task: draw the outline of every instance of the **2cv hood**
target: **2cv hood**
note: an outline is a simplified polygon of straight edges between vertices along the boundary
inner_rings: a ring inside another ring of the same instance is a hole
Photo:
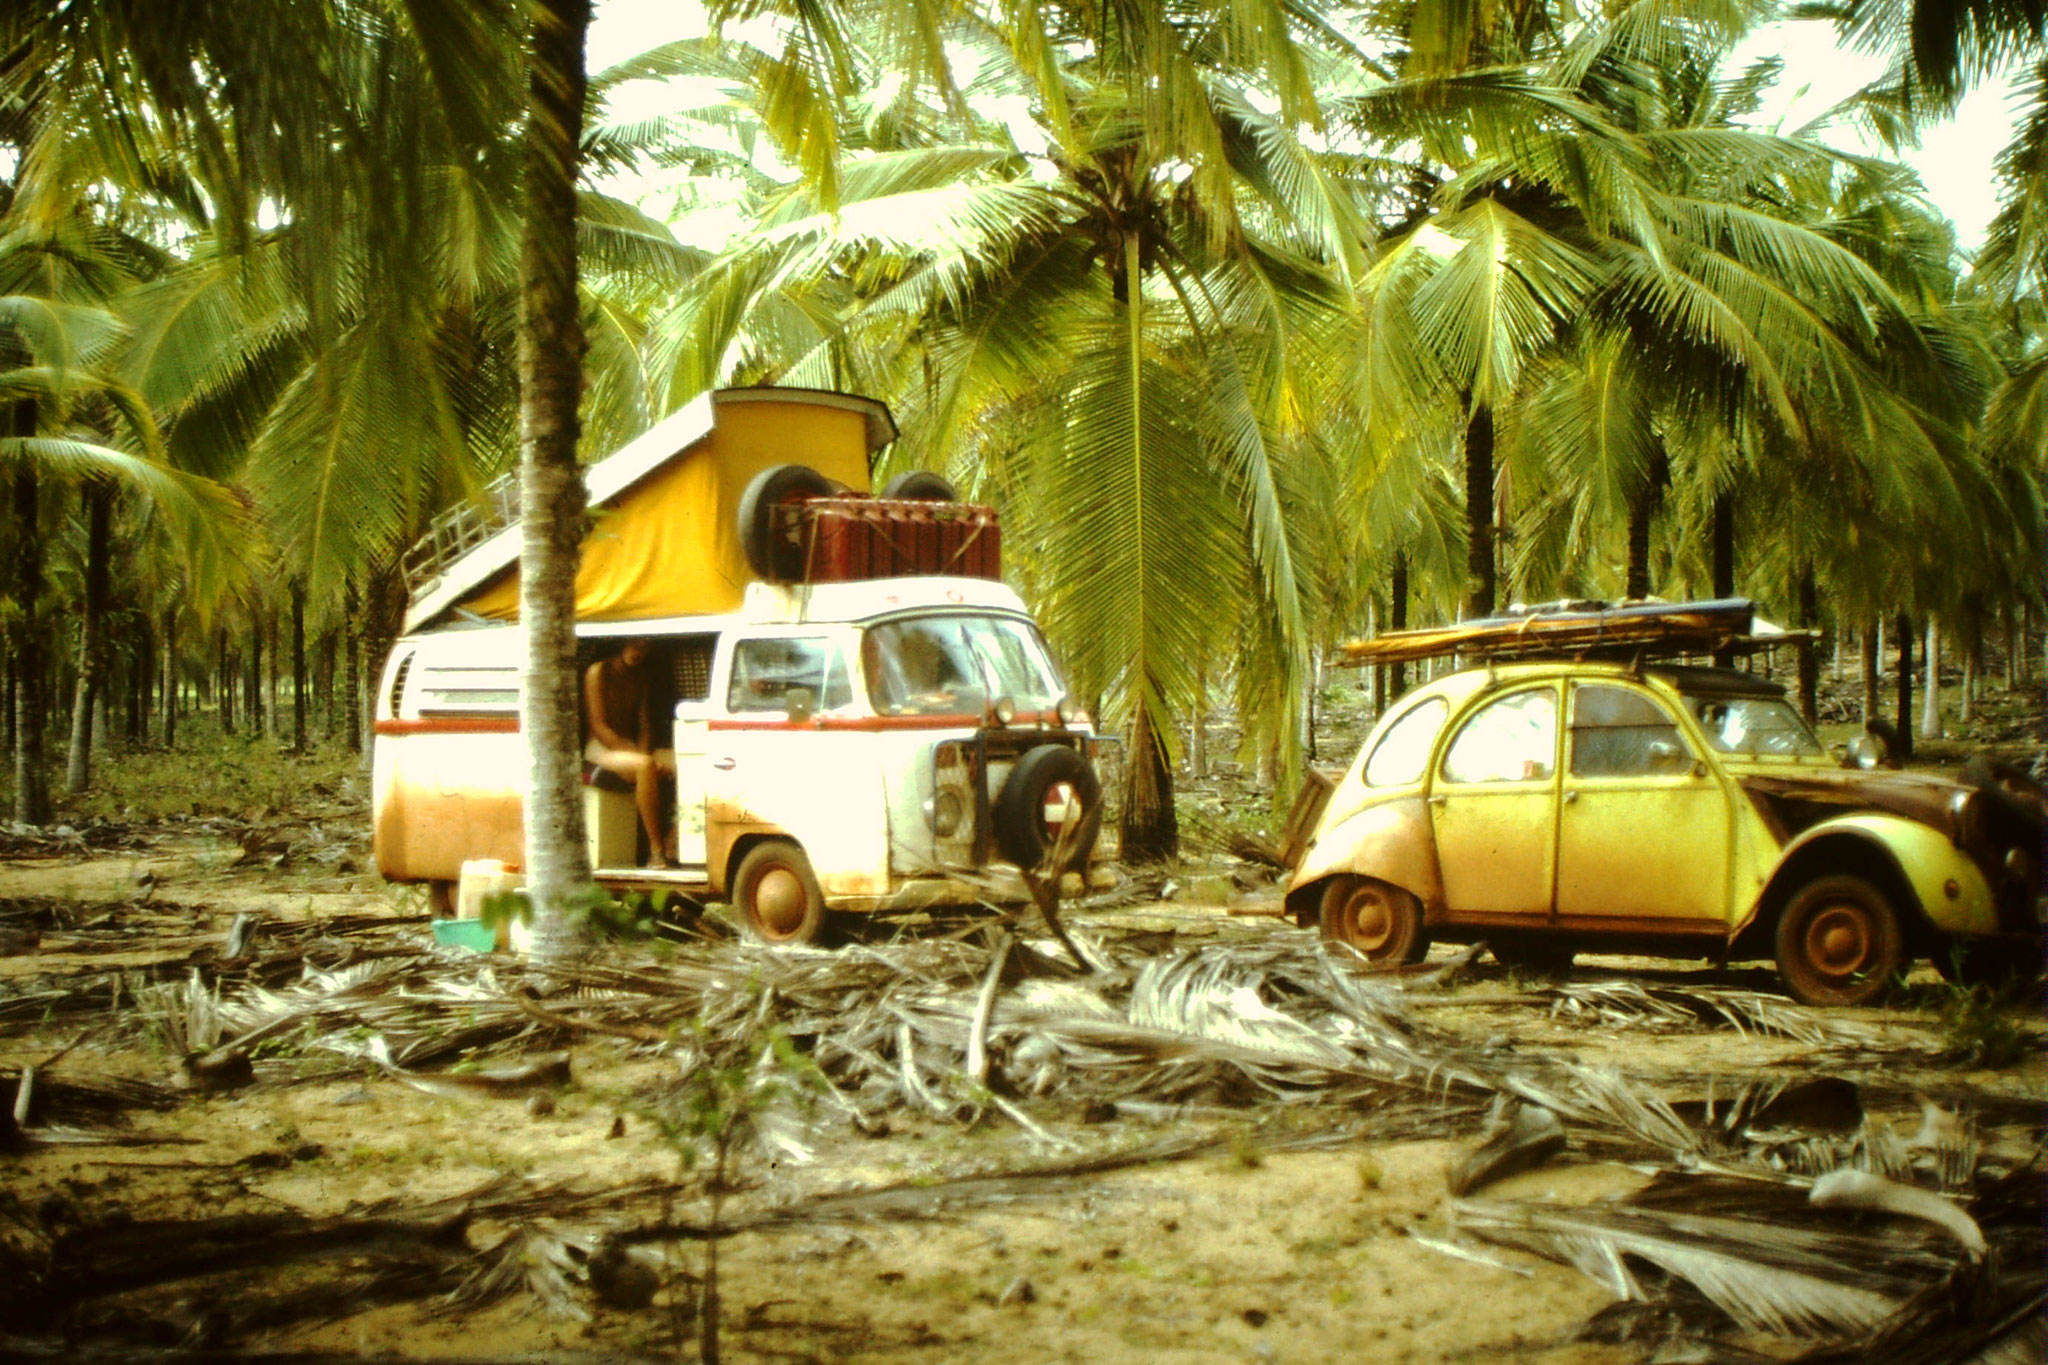
[[[1872,811],[1897,815],[1929,826],[1955,838],[1960,801],[1971,789],[1950,779],[1915,773],[1813,768],[1789,772],[1784,770],[1733,772],[1734,779],[1785,840],[1826,819],[1856,811]]]

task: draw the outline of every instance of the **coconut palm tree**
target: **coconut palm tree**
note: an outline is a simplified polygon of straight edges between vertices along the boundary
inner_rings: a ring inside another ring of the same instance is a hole
[[[733,375],[808,383],[852,382],[889,395],[906,419],[894,460],[942,468],[1006,509],[1013,567],[1075,671],[1078,688],[1132,727],[1123,827],[1126,856],[1145,860],[1172,852],[1171,762],[1178,719],[1197,705],[1205,663],[1238,634],[1268,687],[1255,717],[1297,753],[1305,638],[1280,474],[1305,420],[1288,345],[1347,306],[1316,256],[1359,256],[1356,200],[1304,175],[1288,112],[1308,109],[1288,67],[1278,78],[1215,57],[1224,6],[1175,18],[1075,6],[1045,9],[1042,23],[971,14],[941,29],[974,78],[939,82],[930,103],[899,83],[889,110],[835,131],[842,157],[828,186],[796,177],[761,209],[761,225],[705,272],[659,343],[680,361],[673,398]],[[763,59],[725,44],[689,48],[701,71],[758,69]],[[853,75],[886,69],[874,52],[841,31],[835,49]]]
[[[1558,547],[1603,526],[1646,525],[1665,482],[1679,472],[1724,492],[1768,441],[1735,437],[1774,428],[1791,434],[1797,450],[1816,424],[1869,438],[1839,444],[1882,482],[1937,468],[1936,439],[1912,404],[1894,398],[1875,352],[1914,344],[1914,321],[1889,280],[1835,235],[1836,225],[1801,221],[1799,205],[1827,197],[1838,163],[1820,147],[1732,127],[1758,77],[1716,81],[1719,56],[1740,32],[1740,11],[1717,24],[1637,5],[1571,27],[1539,30],[1555,42],[1517,67],[1405,79],[1329,107],[1361,117],[1419,111],[1394,125],[1421,148],[1448,147],[1442,165],[1426,165],[1431,201],[1390,231],[1367,286],[1388,300],[1382,311],[1436,362],[1440,383],[1462,403],[1473,612],[1492,609],[1492,527],[1519,519],[1494,503],[1498,475],[1537,493],[1553,537],[1522,565],[1541,580]],[[1532,117],[1502,131],[1501,107],[1521,102]],[[1732,502],[1708,501],[1724,546]],[[1753,415],[1731,426],[1731,403]],[[1627,586],[1644,585],[1640,557]]]
[[[11,663],[16,695],[15,818],[22,823],[43,824],[50,810],[43,751],[47,699],[43,694],[45,648],[42,601],[47,584],[46,532],[52,484],[83,486],[96,528],[111,511],[112,487],[124,485],[152,499],[202,568],[218,561],[227,506],[210,485],[182,477],[159,462],[156,427],[145,404],[106,373],[105,362],[120,337],[119,322],[106,310],[66,299],[77,283],[35,239],[16,235],[0,241],[0,405],[8,415],[0,456],[10,471],[13,580],[9,587]],[[88,700],[100,649],[102,592],[88,598],[78,664]],[[88,558],[88,589],[104,582],[105,545]],[[10,292],[35,286],[50,293]]]

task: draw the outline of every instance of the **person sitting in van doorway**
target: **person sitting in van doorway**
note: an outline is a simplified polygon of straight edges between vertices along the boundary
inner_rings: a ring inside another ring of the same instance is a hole
[[[651,864],[658,867],[671,866],[660,810],[661,777],[676,772],[673,749],[657,749],[654,743],[651,698],[652,682],[646,667],[650,649],[646,639],[628,639],[616,654],[592,664],[585,673],[583,692],[589,735],[584,753],[586,760],[631,782],[642,824],[648,836]]]

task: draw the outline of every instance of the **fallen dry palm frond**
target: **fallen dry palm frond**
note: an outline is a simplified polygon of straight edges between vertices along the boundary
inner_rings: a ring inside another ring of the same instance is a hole
[[[2041,1339],[2042,1174],[2031,1168],[1990,1183],[1966,1209],[1937,1195],[1860,1171],[1840,1170],[1811,1183],[1763,1177],[1667,1172],[1620,1204],[1583,1208],[1468,1201],[1453,1204],[1454,1221],[1466,1233],[1576,1266],[1616,1296],[1699,1325],[1678,1285],[1694,1290],[1719,1311],[1719,1326],[1825,1344],[1803,1359],[1908,1362],[1953,1361],[2003,1340],[2031,1345]]]
[[[162,1111],[175,1108],[180,1100],[175,1092],[160,1086],[123,1077],[75,1073],[75,1068],[57,1074],[48,1067],[0,1070],[0,1105],[22,1123],[75,1125],[114,1122],[132,1110]],[[24,1102],[20,1090],[24,1076],[28,1076],[30,1097]]]
[[[1726,1027],[1741,1033],[1785,1038],[1812,1046],[1882,1047],[1897,1042],[1883,1030],[1854,1020],[1848,1020],[1765,993],[1724,987],[1651,985],[1629,980],[1602,980],[1535,987],[1527,993],[1536,1000],[1548,1000],[1552,1018],[1594,1023],[1608,1027],[1643,1027],[1672,1030]]]
[[[1032,1130],[1017,1097],[1054,1094],[1070,1104],[1406,1103],[1439,1109],[1453,1092],[1482,1101],[1499,1088],[1447,1036],[1426,1034],[1407,1018],[1401,986],[1334,966],[1314,940],[1292,936],[1146,954],[1151,942],[1069,934],[1091,971],[1076,973],[1063,950],[1044,939],[991,937],[1001,947],[949,937],[852,946],[840,952],[773,950],[726,944],[683,945],[661,962],[539,970],[506,958],[415,952],[326,967],[308,963],[290,985],[216,985],[200,975],[153,993],[160,1028],[179,1043],[213,1042],[204,1055],[331,1052],[411,1074],[458,1056],[560,1044],[596,1034],[687,1060],[702,1047],[770,1018],[832,1082],[832,1101],[869,1127],[890,1109],[907,1108],[972,1122],[992,1105]]]
[[[1573,1209],[1467,1201],[1451,1206],[1457,1227],[1476,1236],[1574,1265],[1621,1300],[1648,1297],[1635,1265],[1646,1264],[1691,1283],[1740,1328],[1789,1336],[1866,1331],[1891,1313],[1904,1286],[1888,1276],[1874,1287],[1849,1271],[1841,1259],[1848,1238],[1771,1221],[1654,1212],[1624,1206]]]

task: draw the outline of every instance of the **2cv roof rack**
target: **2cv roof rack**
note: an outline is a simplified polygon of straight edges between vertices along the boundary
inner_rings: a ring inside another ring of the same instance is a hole
[[[1544,658],[1646,660],[1728,652],[1750,653],[1816,638],[1814,631],[1788,631],[1756,617],[1752,600],[1733,598],[1681,603],[1646,600],[1613,604],[1597,601],[1566,601],[1512,608],[1505,614],[1434,627],[1388,633],[1340,645],[1339,665],[1359,667],[1462,655],[1474,663]]]

